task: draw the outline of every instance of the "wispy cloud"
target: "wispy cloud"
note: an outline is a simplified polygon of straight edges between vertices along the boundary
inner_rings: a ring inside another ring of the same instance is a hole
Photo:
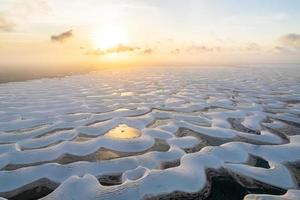
[[[86,52],[86,56],[87,55],[104,56],[105,55],[117,53],[129,53],[134,52],[140,55],[148,55],[153,53],[154,51],[153,49],[149,48],[144,48],[146,49],[136,46],[131,46],[122,44],[118,44],[117,46],[111,48],[105,49],[95,49],[89,50]]]
[[[46,0],[21,0],[15,1],[15,0],[10,2],[13,2],[11,3],[12,7],[10,11],[10,14],[23,19],[28,19],[29,17],[45,15],[49,14],[50,10],[51,10],[49,4],[50,1]]]
[[[100,49],[95,49],[91,50],[86,51],[85,55],[86,53],[86,55],[97,56],[101,56],[105,55],[105,52]]]
[[[247,43],[245,46],[245,50],[248,51],[258,51],[262,50],[262,47],[258,44],[254,42],[250,42],[252,43]]]
[[[221,48],[217,46],[216,47],[212,47],[203,45],[191,45],[193,46],[189,46],[187,49],[187,52],[190,53],[198,53],[213,52],[217,52],[221,51]]]
[[[72,37],[73,37],[73,30],[69,30],[69,31],[64,32],[57,35],[52,35],[51,37],[51,41],[54,42],[58,42],[62,43],[66,41],[68,39]]]
[[[272,49],[274,53],[281,53],[290,54],[295,52],[293,51],[291,51],[291,49],[287,47],[281,46],[276,46]]]
[[[300,34],[292,33],[285,35],[280,38],[279,40],[281,44],[287,46],[287,47],[291,47],[295,48],[300,49]]]
[[[150,48],[145,48],[147,49],[142,50],[141,54],[144,55],[149,55],[154,53],[154,50]]]
[[[13,31],[15,26],[14,23],[13,23],[6,18],[3,14],[0,14],[0,31],[7,32],[9,32]]]
[[[135,51],[140,49],[139,47],[133,46],[129,46],[121,44],[119,44],[115,47],[113,47],[106,50],[106,53],[115,53],[130,52]]]
[[[176,55],[181,53],[181,50],[178,48],[171,50],[171,54],[175,54]]]

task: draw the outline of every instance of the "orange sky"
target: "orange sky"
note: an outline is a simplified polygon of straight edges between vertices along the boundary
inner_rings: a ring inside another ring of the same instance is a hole
[[[237,0],[230,0],[225,2],[220,0],[189,0],[185,1],[173,0],[160,1],[130,0],[107,0],[67,1],[51,0],[1,0],[0,9],[0,69],[14,68],[18,69],[35,68],[70,68],[120,66],[190,65],[256,63],[294,63],[300,61],[300,28],[299,15],[300,2],[291,0],[284,1],[276,0],[267,0],[273,3],[256,0],[242,3]]]

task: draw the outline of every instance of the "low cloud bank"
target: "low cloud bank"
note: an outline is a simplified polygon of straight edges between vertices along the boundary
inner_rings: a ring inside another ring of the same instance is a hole
[[[140,47],[136,46],[131,46],[122,44],[118,44],[117,46],[111,48],[105,49],[99,49],[89,50],[85,53],[88,55],[102,56],[110,54],[119,53],[126,53],[135,52],[142,55],[148,55],[153,53],[153,49],[149,48],[144,49]]]

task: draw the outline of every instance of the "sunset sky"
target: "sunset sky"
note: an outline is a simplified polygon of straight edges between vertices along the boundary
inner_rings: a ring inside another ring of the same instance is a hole
[[[34,0],[0,0],[0,68],[53,67],[111,66],[136,65],[146,66],[161,65],[184,65],[248,63],[295,63],[300,62],[300,0],[294,0],[190,0]]]

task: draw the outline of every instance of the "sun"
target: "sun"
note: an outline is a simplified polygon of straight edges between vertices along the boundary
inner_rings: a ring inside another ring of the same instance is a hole
[[[128,35],[126,30],[120,26],[110,24],[100,27],[102,28],[97,30],[93,33],[93,41],[95,48],[102,49],[107,49],[115,47],[119,44],[127,44],[128,42]]]

